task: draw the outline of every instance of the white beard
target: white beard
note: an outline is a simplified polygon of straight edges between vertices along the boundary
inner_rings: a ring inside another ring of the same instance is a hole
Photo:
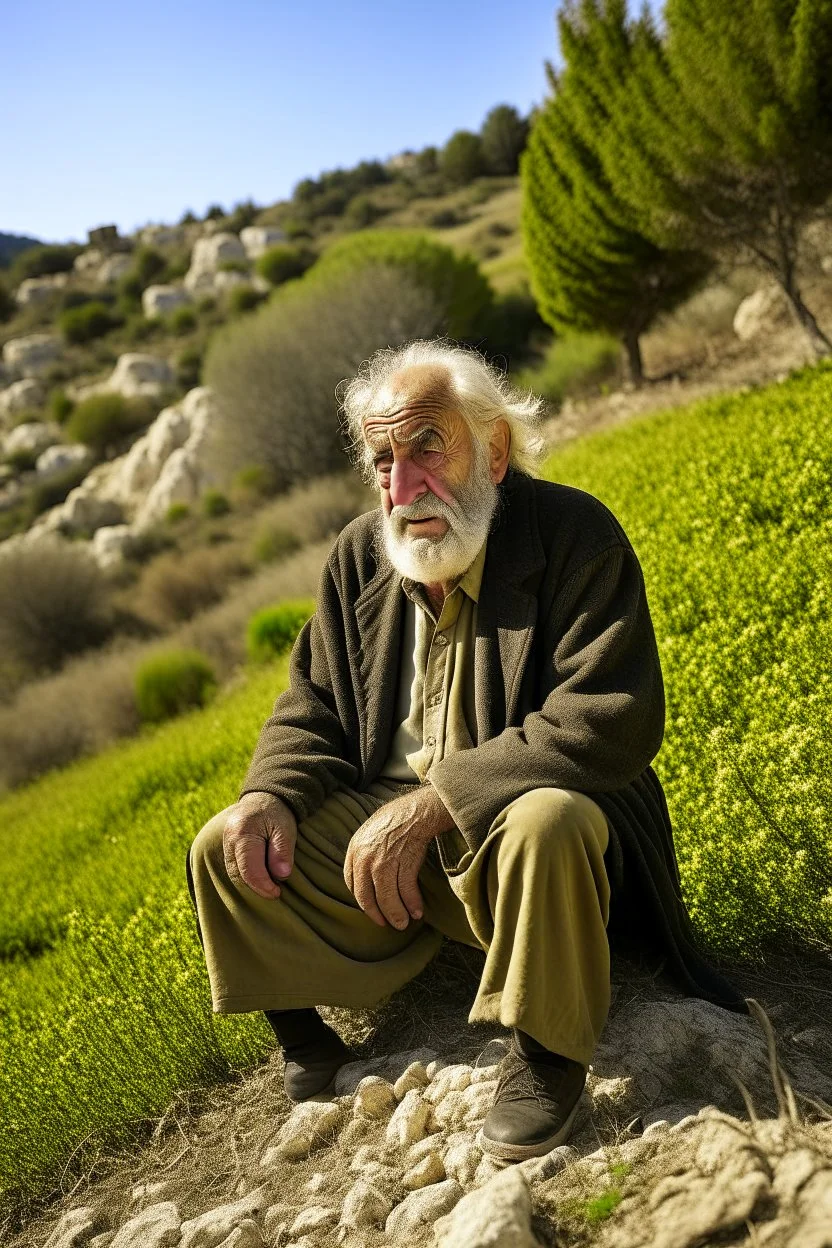
[[[389,516],[384,517],[385,548],[391,563],[404,576],[421,583],[447,582],[460,578],[471,565],[488,534],[499,499],[498,487],[491,479],[486,447],[474,441],[474,460],[467,482],[457,490],[451,505],[430,491],[409,504],[393,507]],[[434,515],[444,518],[450,527],[441,537],[422,536],[408,537],[406,522]]]

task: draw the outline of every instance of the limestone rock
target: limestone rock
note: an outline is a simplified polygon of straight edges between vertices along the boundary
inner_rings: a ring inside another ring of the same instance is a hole
[[[26,307],[40,304],[51,298],[54,293],[66,285],[67,279],[67,273],[58,273],[58,274],[29,278],[21,282],[15,294],[15,299],[19,306]]]
[[[105,384],[103,388],[109,391],[115,391],[127,397],[142,396],[156,397],[175,382],[173,371],[167,361],[149,354],[131,352],[121,355],[110,378]]]
[[[264,1248],[264,1239],[256,1222],[250,1218],[245,1218],[240,1223],[221,1244],[218,1248]]]
[[[322,1102],[304,1102],[295,1107],[279,1131],[274,1145],[264,1156],[261,1164],[270,1166],[275,1157],[290,1159],[295,1159],[305,1156],[315,1147],[324,1142],[334,1134],[342,1120],[342,1109],[338,1104]]]
[[[100,568],[106,571],[120,566],[133,550],[135,542],[135,536],[130,526],[126,524],[100,526],[93,534],[91,544],[91,551]]]
[[[3,452],[6,457],[24,452],[38,457],[43,451],[61,441],[62,433],[60,426],[51,422],[39,422],[33,421],[20,424],[6,434],[3,440]]]
[[[16,414],[29,408],[39,407],[43,402],[45,397],[42,384],[34,378],[27,378],[13,383],[4,390],[0,391],[0,420]]]
[[[80,1207],[66,1212],[60,1219],[42,1248],[74,1248],[81,1245],[86,1245],[92,1234],[101,1227],[100,1216],[90,1207]]]
[[[578,1161],[579,1155],[573,1147],[562,1144],[541,1157],[530,1158],[516,1166],[530,1184],[546,1181],[568,1166]],[[628,1142],[641,1146],[641,1140]],[[627,1145],[621,1148],[622,1154]],[[625,1161],[630,1159],[625,1156]]]
[[[116,1231],[110,1230],[95,1236],[86,1243],[85,1248],[109,1248],[116,1235]]]
[[[429,1152],[407,1170],[402,1179],[402,1185],[409,1190],[417,1190],[445,1179],[446,1174],[440,1153],[433,1147]]]
[[[93,247],[88,247],[76,256],[73,264],[73,268],[75,272],[82,276],[89,276],[98,271],[105,258],[104,254],[100,249]]]
[[[343,1226],[355,1230],[384,1223],[392,1208],[392,1201],[387,1195],[366,1178],[359,1178],[348,1192],[343,1204],[340,1221]]]
[[[447,1095],[452,1092],[461,1092],[471,1084],[471,1067],[463,1064],[447,1066],[436,1074],[424,1095],[427,1101],[435,1105]]]
[[[142,294],[142,308],[146,318],[165,317],[180,307],[190,305],[191,301],[190,295],[184,288],[171,285],[149,285]]]
[[[404,1148],[425,1136],[430,1111],[430,1107],[418,1090],[413,1089],[407,1093],[394,1112],[388,1124],[386,1138],[388,1144]]]
[[[395,1240],[403,1240],[417,1234],[421,1229],[434,1223],[437,1219],[451,1210],[463,1195],[461,1187],[453,1180],[446,1180],[411,1193],[390,1212],[385,1224],[385,1233]]]
[[[377,1076],[366,1076],[359,1084],[354,1096],[354,1112],[356,1116],[363,1116],[374,1119],[387,1117],[392,1112],[396,1105],[396,1100],[392,1086],[385,1080]]]
[[[46,449],[38,456],[35,467],[38,476],[43,479],[55,476],[71,468],[77,468],[81,469],[92,464],[94,455],[90,448],[81,444],[53,444]]]
[[[504,1165],[488,1154],[483,1153],[481,1157],[475,1173],[473,1182],[476,1187],[480,1187],[488,1182],[504,1169]]]
[[[214,274],[212,286],[213,291],[220,294],[226,293],[236,287],[243,286],[247,286],[251,284],[248,274],[235,270],[222,270]]]
[[[182,1223],[177,1206],[172,1202],[162,1202],[148,1207],[121,1227],[112,1242],[113,1248],[165,1248],[178,1243]]]
[[[37,333],[23,337],[11,339],[3,346],[3,362],[10,376],[17,378],[42,378],[60,357],[63,350],[62,342],[57,336],[45,333]]]
[[[743,341],[748,341],[764,333],[770,332],[789,321],[790,315],[788,300],[779,284],[770,283],[763,286],[742,300],[734,316],[733,327],[735,335]]]
[[[184,278],[185,287],[193,293],[209,291],[213,291],[215,278],[221,264],[228,262],[246,262],[247,258],[244,246],[236,235],[226,232],[219,232],[197,240],[192,251],[190,267]]]
[[[323,1190],[328,1184],[327,1176],[320,1172],[315,1172],[307,1181],[305,1185],[305,1190],[312,1194],[316,1194]]]
[[[462,1197],[451,1212],[437,1221],[434,1231],[437,1248],[538,1248],[538,1242],[531,1229],[531,1202],[528,1184],[516,1167],[510,1167],[490,1180],[487,1184]]]
[[[315,1205],[301,1211],[289,1228],[289,1234],[296,1237],[329,1229],[338,1221],[338,1211],[329,1207]]]
[[[397,1101],[401,1101],[409,1090],[415,1089],[419,1090],[427,1086],[429,1079],[424,1065],[420,1062],[412,1062],[398,1078],[393,1087],[394,1093]]]
[[[129,273],[133,266],[133,260],[130,254],[122,253],[116,253],[104,259],[97,272],[96,279],[101,285],[111,285],[116,283]]]
[[[217,1248],[244,1218],[263,1212],[269,1206],[265,1187],[260,1187],[236,1202],[219,1206],[195,1218],[182,1223],[180,1248]]]
[[[65,500],[59,507],[53,508],[45,519],[44,527],[53,530],[57,529],[68,535],[91,535],[102,527],[119,525],[123,518],[122,509],[118,504],[110,500],[99,498],[88,490],[83,483],[70,492]]]
[[[271,247],[286,241],[285,232],[276,227],[260,226],[250,226],[241,230],[239,237],[248,258],[257,259],[267,250]]]
[[[443,1158],[444,1168],[448,1177],[453,1178],[463,1187],[468,1187],[473,1183],[476,1172],[482,1156],[482,1151],[476,1144],[468,1132],[458,1132],[448,1138],[446,1150]]]
[[[185,238],[185,232],[182,226],[160,225],[146,226],[140,233],[140,240],[143,245],[151,247],[177,247],[183,245]]]

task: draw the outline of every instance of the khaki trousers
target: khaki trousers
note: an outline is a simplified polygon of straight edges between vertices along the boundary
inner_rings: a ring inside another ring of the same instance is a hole
[[[468,1022],[487,1021],[520,1028],[549,1049],[588,1065],[607,1017],[610,1000],[610,958],[607,934],[610,888],[603,857],[610,836],[605,814],[585,793],[559,788],[532,789],[501,810],[476,853],[469,850],[456,830],[440,845],[432,843],[418,880],[426,906],[422,920],[411,920],[406,930],[377,926],[362,912],[343,880],[343,863],[350,837],[378,807],[402,791],[402,786],[377,780],[364,793],[341,788],[299,824],[294,866],[277,899],[264,899],[245,885],[232,882],[225,868],[222,841],[228,808],[211,819],[198,833],[187,854],[187,878],[207,965],[214,1012],[229,1013],[326,1005],[364,1007],[376,1004],[418,974],[438,952],[443,935],[486,951],[485,964]]]

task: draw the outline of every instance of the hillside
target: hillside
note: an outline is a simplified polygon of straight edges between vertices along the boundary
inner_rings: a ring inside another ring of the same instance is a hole
[[[665,740],[655,764],[668,796],[687,900],[704,944],[775,1017],[787,1068],[804,1096],[830,1098],[816,1065],[832,1058],[822,1002],[832,991],[828,973],[831,883],[823,811],[831,804],[828,723],[832,697],[828,668],[832,446],[832,369],[818,366],[768,389],[644,417],[559,451],[545,473],[596,493],[619,515],[642,561],[669,695]],[[127,1220],[133,1182],[166,1182],[182,1217],[197,1215],[210,1204],[202,1168],[242,1122],[238,1160],[213,1187],[214,1205],[256,1189],[260,1154],[288,1110],[275,1086],[277,1059],[213,1102],[212,1117],[199,1116],[214,1095],[195,1091],[249,1073],[273,1051],[272,1035],[258,1017],[214,1018],[184,882],[183,853],[206,818],[229,803],[286,667],[249,670],[239,687],[210,706],[3,798],[0,912],[3,1071],[1,1100],[14,1116],[0,1136],[0,1172],[10,1224],[27,1208],[29,1218],[63,1171],[63,1192],[80,1183],[68,1207],[98,1205],[96,1177],[110,1175],[101,1191],[108,1219]],[[680,1118],[710,1103],[743,1113],[729,1069],[744,1069],[757,1097],[770,1099],[763,1035],[750,1021],[689,1009],[648,969],[624,959],[616,964],[617,1003],[606,1055],[599,1062],[576,1155],[605,1162],[592,1170],[605,1192],[618,1154],[605,1152],[634,1118],[670,1105]],[[339,1028],[370,1056],[410,1050],[427,1045],[446,1061],[472,1063],[489,1037],[466,1033],[463,1006],[476,963],[450,951],[417,985],[377,1012],[331,1012]],[[652,1059],[664,1071],[657,1085],[622,1082],[635,1061],[649,1018],[676,1038]],[[722,1074],[684,1088],[673,1072],[685,1068],[684,1053],[706,1043],[722,1055]],[[185,1115],[185,1152],[160,1129],[148,1154],[135,1153],[145,1128],[167,1111],[166,1123]],[[600,1199],[583,1169],[564,1172],[571,1199]],[[634,999],[671,1002],[671,1013],[634,1017],[624,1007]],[[50,861],[62,864],[60,873],[44,872],[43,857],[32,852],[49,824]],[[273,1182],[286,1185],[290,1174],[272,1153]],[[311,1201],[300,1195],[287,1222]],[[343,1197],[342,1162],[332,1157]],[[534,1207],[552,1222],[539,1192]],[[37,1243],[25,1231],[14,1245]],[[812,1150],[824,1136],[810,1131]]]

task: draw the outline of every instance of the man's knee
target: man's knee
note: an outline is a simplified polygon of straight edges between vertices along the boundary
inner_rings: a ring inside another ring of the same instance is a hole
[[[233,806],[229,806],[212,817],[199,831],[189,847],[187,858],[191,870],[198,870],[200,865],[208,864],[215,869],[224,867],[223,839],[226,822]]]
[[[521,847],[525,853],[559,853],[577,848],[597,847],[604,853],[608,843],[609,831],[606,818],[598,805],[584,793],[559,787],[542,787],[529,790],[508,805],[503,812],[504,838]]]

